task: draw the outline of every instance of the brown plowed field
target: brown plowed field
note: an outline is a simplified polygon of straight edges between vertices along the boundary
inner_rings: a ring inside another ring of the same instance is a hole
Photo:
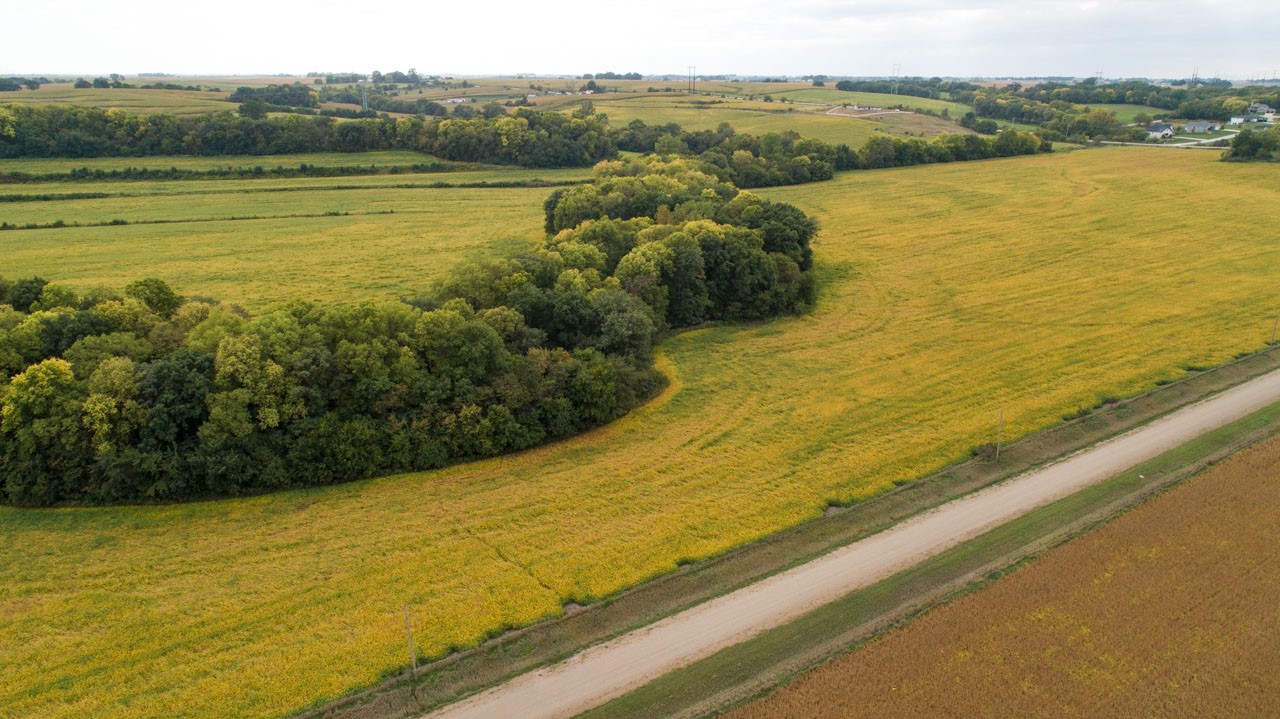
[[[1280,717],[1280,469],[1279,436],[1241,452],[1176,489],[1149,502],[1100,529],[1060,547],[1022,569],[800,677],[770,695],[729,715],[733,719],[776,719],[796,717]]]

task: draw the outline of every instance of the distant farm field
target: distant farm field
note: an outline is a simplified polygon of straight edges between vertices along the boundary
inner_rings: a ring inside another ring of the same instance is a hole
[[[865,718],[923,716],[946,718],[1005,716],[1055,718],[1069,716],[1108,717],[1273,716],[1280,693],[1280,614],[1280,533],[1275,508],[1280,505],[1280,438],[1274,438],[1231,457],[1187,483],[1103,527],[1053,551],[1020,570],[798,678],[764,698],[726,716],[730,719],[847,718],[851,706]]]
[[[420,650],[432,656],[562,611],[563,603],[604,597],[658,574],[817,516],[832,502],[856,502],[969,455],[971,447],[991,440],[1002,409],[1006,440],[1032,432],[1107,397],[1131,394],[1266,343],[1280,298],[1280,254],[1272,230],[1280,193],[1274,166],[1219,163],[1213,154],[1117,148],[1003,160],[843,174],[833,181],[763,192],[798,205],[823,222],[815,250],[822,287],[813,313],[760,325],[711,327],[678,335],[663,343],[659,362],[672,384],[659,398],[610,426],[542,449],[436,471],[253,498],[173,506],[23,511],[0,508],[0,635],[14,640],[0,643],[0,706],[15,716],[282,716],[368,685],[405,664],[403,604],[408,604]],[[437,215],[428,213],[398,241],[385,241],[387,216],[333,218],[353,225],[350,242],[325,219],[279,222],[239,236],[238,266],[214,273],[207,262],[153,264],[142,250],[111,277],[157,274],[190,293],[214,284],[215,294],[327,291],[327,297],[386,296],[367,287],[407,265],[426,267],[484,229],[531,238],[539,231],[542,190],[485,190]],[[23,269],[73,262],[78,248],[64,240],[25,257]],[[159,224],[75,231],[120,231],[102,252]],[[192,237],[188,252],[233,240]],[[459,227],[454,235],[431,235],[436,223]],[[35,239],[48,230],[0,234]]]
[[[909,109],[916,108],[937,112],[947,111],[954,117],[960,117],[972,109],[968,106],[950,101],[893,94],[843,91],[831,88],[811,88],[785,91],[775,95],[797,102],[812,102],[837,105],[842,104],[887,107],[902,106]]]
[[[612,127],[623,127],[636,118],[650,125],[675,123],[690,131],[716,128],[719,124],[727,122],[739,133],[759,135],[795,131],[803,136],[835,144],[844,143],[857,149],[881,126],[869,120],[832,116],[808,108],[778,103],[753,102],[654,95],[592,101],[597,111],[608,115]]]
[[[138,192],[138,185],[161,185],[155,193],[96,199],[0,203],[0,220],[14,224],[53,222],[106,223],[116,219],[138,224],[0,231],[0,276],[16,278],[37,274],[81,291],[98,286],[119,287],[142,276],[161,276],[188,294],[207,296],[262,309],[294,296],[341,303],[424,293],[453,266],[465,260],[483,260],[520,251],[534,244],[542,232],[541,206],[548,188],[402,189],[377,185],[461,179],[472,172],[442,175],[353,178],[302,178],[268,181],[192,181],[168,183],[93,183],[93,190]],[[327,189],[339,181],[364,180],[369,189]],[[503,176],[492,171],[477,174],[475,181],[491,181]],[[78,188],[77,184],[51,183],[59,191]],[[296,191],[265,192],[290,187]]]
[[[76,89],[70,84],[47,84],[38,89],[3,93],[0,97],[0,104],[51,105],[83,105],[141,113],[165,112],[177,115],[204,114],[223,111],[236,111],[238,104],[226,101],[227,92],[217,91],[154,90],[120,88],[94,88]]]
[[[63,173],[82,168],[107,171],[126,168],[161,169],[173,168],[198,171],[222,169],[251,169],[255,167],[272,168],[281,166],[294,168],[303,163],[317,167],[368,166],[375,165],[381,167],[416,165],[420,164],[446,166],[454,164],[431,156],[409,151],[380,151],[376,152],[260,155],[108,157],[90,158],[22,158],[0,159],[0,175],[8,173],[48,174]]]
[[[1173,116],[1173,111],[1141,105],[1131,104],[1109,104],[1102,103],[1087,105],[1092,109],[1099,109],[1114,112],[1121,123],[1134,123],[1136,115],[1143,114],[1152,117],[1159,115],[1169,117]]]

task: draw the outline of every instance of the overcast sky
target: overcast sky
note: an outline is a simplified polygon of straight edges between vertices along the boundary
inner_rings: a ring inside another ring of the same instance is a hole
[[[232,0],[212,2],[129,0],[13,0],[4,8],[0,47],[0,73],[131,74],[146,72],[199,74],[304,73],[310,71],[416,70],[426,74],[567,73],[601,72],[683,73],[694,64],[700,74],[790,74],[889,75],[896,64],[904,75],[979,76],[1092,75],[1101,70],[1104,77],[1187,77],[1198,67],[1201,77],[1267,78],[1280,69],[1280,8],[1274,0],[1059,1],[837,0],[702,0],[592,0],[441,2],[392,0],[287,2]]]

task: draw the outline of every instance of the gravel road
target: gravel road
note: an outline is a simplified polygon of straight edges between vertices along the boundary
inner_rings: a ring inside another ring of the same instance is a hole
[[[571,716],[615,698],[658,677],[799,616],[808,611],[875,582],[1030,511],[1110,477],[1221,426],[1280,400],[1279,371],[1263,376],[1060,461],[954,501],[812,561],[584,651],[560,663],[527,674],[428,715],[432,719],[469,719],[511,717],[552,719]]]

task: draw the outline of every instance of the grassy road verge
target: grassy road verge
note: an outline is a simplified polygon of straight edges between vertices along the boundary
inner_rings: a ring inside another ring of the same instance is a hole
[[[1280,405],[1273,405],[1170,451],[1102,483],[1041,508],[896,575],[818,609],[789,624],[774,629],[668,675],[629,694],[581,715],[582,719],[701,717],[715,714],[781,684],[798,673],[862,643],[929,608],[978,587],[1043,552],[1089,530],[1235,452],[1276,432]]]
[[[301,715],[320,719],[365,719],[406,716],[446,704],[536,668],[564,659],[580,650],[791,567],[891,526],[909,517],[1158,418],[1178,408],[1280,367],[1280,356],[1266,350],[1123,401],[1110,402],[1085,415],[1005,447],[999,461],[975,459],[912,482],[870,500],[847,507],[832,507],[826,516],[705,561],[684,566],[680,570],[586,608],[570,607],[563,617],[504,634],[476,647],[421,667],[414,682],[404,673],[373,689]],[[1128,473],[1074,497],[1065,499],[900,575],[850,596],[846,601],[867,603],[863,620],[797,653],[790,660],[768,650],[791,626],[803,634],[808,617],[716,655],[601,708],[599,716],[630,715],[639,706],[654,705],[658,716],[689,711],[696,713],[749,696],[951,594],[1020,559],[1059,542],[1140,499],[1155,488],[1157,472],[1137,470],[1144,488],[1122,486]],[[1248,441],[1247,432],[1224,441],[1222,433],[1257,419],[1256,415],[1226,427],[1147,464],[1174,461],[1165,475],[1182,479],[1195,468],[1194,452],[1210,461],[1223,452],[1201,444]],[[707,666],[717,673],[736,666],[733,680],[712,680],[702,673]],[[681,708],[642,692],[666,692]],[[708,686],[729,690],[722,697],[705,696]],[[1047,531],[1037,540],[1029,530],[1038,521]],[[681,684],[704,693],[694,697],[680,693]],[[939,562],[947,573],[907,577],[916,572],[938,571]],[[758,674],[762,666],[779,668],[767,676]],[[1086,504],[1077,511],[1068,509],[1075,500]]]

